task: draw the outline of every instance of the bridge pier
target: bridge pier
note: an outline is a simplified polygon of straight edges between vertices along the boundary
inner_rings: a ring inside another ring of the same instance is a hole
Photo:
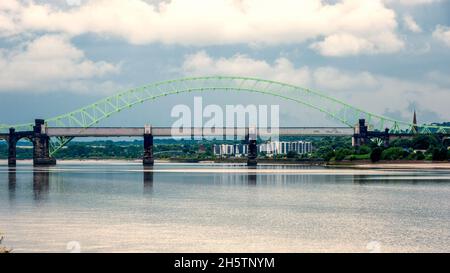
[[[16,148],[17,140],[14,127],[9,129],[8,146],[8,166],[16,166],[16,160],[17,162],[16,155],[17,151]]]
[[[386,128],[384,134],[384,146],[385,148],[389,147],[390,143],[390,135],[389,130],[390,129]]]
[[[369,140],[368,135],[368,127],[365,123],[365,119],[359,119],[359,123],[358,124],[355,128],[355,132],[353,138],[352,143],[354,147],[358,147],[367,144]]]
[[[352,141],[352,145],[355,147],[359,147],[363,145],[369,144],[370,138],[378,138],[383,140],[383,143],[384,147],[388,147],[390,143],[391,135],[388,128],[386,128],[384,132],[376,131],[370,131],[369,132],[368,127],[365,123],[365,119],[360,119],[358,124],[355,128],[355,130]]]
[[[154,164],[153,151],[153,135],[151,130],[151,126],[145,126],[144,135],[144,146],[143,165],[146,166],[153,166]]]
[[[253,128],[250,128],[246,138],[247,138],[248,146],[248,151],[247,166],[252,167],[257,166],[257,143],[256,128],[252,127]]]
[[[50,157],[49,150],[49,144],[50,140],[49,136],[45,133],[45,121],[40,119],[36,119],[34,128],[33,133],[33,162],[34,166],[47,166],[56,165],[56,159]]]

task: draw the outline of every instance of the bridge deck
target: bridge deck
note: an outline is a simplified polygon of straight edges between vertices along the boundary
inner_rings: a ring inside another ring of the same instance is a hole
[[[144,128],[140,127],[120,128],[122,127],[105,127],[83,128],[58,128],[52,127],[45,130],[50,137],[138,137],[144,135]],[[194,136],[217,137],[226,135],[227,136],[245,136],[248,132],[248,128],[218,128],[214,129],[200,128],[188,128],[184,130],[173,130],[169,127],[153,127],[151,130],[153,136],[158,137],[189,137]],[[282,127],[278,129],[278,136],[352,136],[354,132],[353,128],[341,127]],[[257,129],[257,136],[264,137],[273,136],[277,134],[276,131]]]

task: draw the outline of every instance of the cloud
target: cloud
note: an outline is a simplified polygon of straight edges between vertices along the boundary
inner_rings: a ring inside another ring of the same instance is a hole
[[[450,47],[450,27],[446,26],[438,25],[434,31],[433,34],[433,38],[434,38],[439,41]]]
[[[0,91],[18,91],[39,92],[61,90],[92,92],[92,88],[101,88],[97,91],[103,91],[113,85],[108,81],[95,84],[89,80],[100,79],[105,76],[119,72],[121,66],[101,61],[95,62],[87,59],[83,51],[79,50],[70,43],[67,37],[52,35],[45,35],[11,49],[0,49]]]
[[[329,66],[312,68],[307,66],[297,67],[287,58],[278,58],[272,63],[262,60],[254,59],[248,56],[239,54],[228,58],[215,58],[202,51],[193,54],[187,55],[181,67],[181,74],[201,76],[210,75],[234,75],[264,78],[321,90],[325,93],[343,100],[361,108],[376,113],[383,113],[388,109],[393,109],[403,114],[403,120],[409,120],[411,115],[409,105],[414,100],[423,112],[431,111],[443,114],[442,118],[450,116],[450,111],[447,103],[450,99],[450,82],[442,81],[438,83],[434,82],[437,77],[442,79],[446,75],[435,71],[425,75],[423,79],[407,80],[375,74],[367,71],[347,71]]]
[[[212,75],[219,75],[257,77],[308,87],[316,87],[336,91],[341,91],[350,88],[355,89],[359,88],[362,91],[375,88],[378,83],[374,76],[367,72],[349,73],[344,72],[330,66],[320,67],[313,69],[307,66],[297,67],[289,60],[283,57],[277,58],[272,64],[264,60],[253,59],[246,55],[237,54],[229,58],[213,58],[204,51],[200,51],[186,56],[180,71],[183,75],[197,76]]]
[[[285,58],[278,58],[272,65],[263,60],[256,60],[244,55],[238,54],[230,58],[221,58],[215,59],[210,56],[204,51],[201,51],[194,54],[187,55],[181,68],[182,74],[187,75],[237,75],[250,77],[256,75],[263,78],[268,78],[283,82],[289,82],[304,85],[309,85],[311,76],[308,67],[299,68],[295,68],[291,62]]]
[[[379,87],[375,89],[368,94],[363,92],[358,92],[354,89],[349,89],[348,101],[359,105],[363,108],[378,113],[382,113],[384,108],[393,109],[401,112],[404,120],[409,121],[411,117],[411,111],[409,108],[410,102],[415,102],[422,113],[429,112],[439,113],[441,121],[447,120],[450,115],[450,111],[446,105],[450,98],[450,86],[444,86],[438,85],[433,82],[426,79],[428,77],[421,78],[414,80],[408,80],[379,75],[374,75],[379,83]],[[422,122],[430,122],[438,120],[425,120],[421,117]]]
[[[364,53],[368,54],[385,53],[392,53],[404,48],[404,43],[391,33],[386,32],[384,33],[379,33],[370,39],[361,38],[350,34],[335,34],[328,36],[322,41],[313,43],[310,47],[325,56],[331,56],[335,57],[351,55],[358,55]]]
[[[412,16],[408,15],[405,15],[403,18],[404,25],[408,28],[407,29],[411,31],[411,32],[418,33],[422,32],[422,30],[420,26],[416,23]]]
[[[16,0],[2,0],[0,7],[0,22],[5,22],[0,29],[0,35],[18,35],[24,32],[55,32],[75,36],[87,33],[94,33],[104,37],[119,37],[133,44],[163,43],[199,46],[233,44],[257,44],[271,46],[280,44],[307,43],[313,42],[312,48],[325,55],[336,56],[362,54],[391,53],[403,49],[403,42],[396,33],[397,27],[395,10],[387,8],[382,0],[343,0],[337,3],[330,4],[320,0],[299,1],[295,0],[196,0],[190,1],[182,0],[162,1],[157,4],[142,0],[90,0],[80,5],[63,8],[50,4],[39,4],[34,1],[24,4]],[[339,42],[339,49],[331,49]]]

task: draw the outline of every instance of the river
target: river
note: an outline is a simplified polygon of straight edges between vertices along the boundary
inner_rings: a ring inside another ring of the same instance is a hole
[[[3,244],[17,252],[450,252],[450,170],[359,170],[318,167],[266,165],[253,169],[238,165],[216,164],[158,164],[151,168],[143,168],[139,163],[115,162],[93,162],[81,163],[59,162],[58,166],[47,168],[34,168],[28,164],[22,164],[14,168],[0,165],[0,231],[5,237]]]

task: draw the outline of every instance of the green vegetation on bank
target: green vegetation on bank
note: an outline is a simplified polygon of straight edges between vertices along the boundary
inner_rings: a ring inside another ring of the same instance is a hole
[[[142,158],[143,154],[143,145],[142,140],[124,141],[98,140],[99,141],[80,142],[72,141],[55,155],[57,159],[123,159],[128,160]],[[168,159],[172,158],[186,160],[205,160],[213,158],[212,147],[213,141],[194,141],[156,140],[154,146],[153,150],[155,158],[160,159]],[[32,144],[24,141],[17,144],[17,159],[32,159]],[[0,159],[6,159],[8,154],[6,142],[0,142]]]
[[[309,155],[288,155],[283,157],[288,158],[318,160],[323,160],[329,162],[354,161],[359,160],[370,160],[373,162],[377,162],[381,160],[391,161],[395,160],[436,161],[441,161],[450,160],[450,150],[448,150],[447,144],[444,146],[442,142],[437,139],[435,135],[418,135],[411,139],[398,139],[391,142],[388,147],[384,147],[382,141],[372,140],[369,144],[358,147],[352,147],[352,142],[350,137],[335,137],[313,138],[307,139],[313,142],[314,152]]]
[[[328,161],[359,160],[370,160],[373,162],[377,162],[381,160],[385,160],[389,161],[396,160],[413,160],[444,161],[450,159],[450,151],[434,135],[418,135],[411,139],[399,139],[392,141],[388,147],[384,147],[381,142],[373,141],[368,145],[357,147],[351,147],[349,139],[339,141],[335,139],[322,140],[315,143],[315,156]]]

